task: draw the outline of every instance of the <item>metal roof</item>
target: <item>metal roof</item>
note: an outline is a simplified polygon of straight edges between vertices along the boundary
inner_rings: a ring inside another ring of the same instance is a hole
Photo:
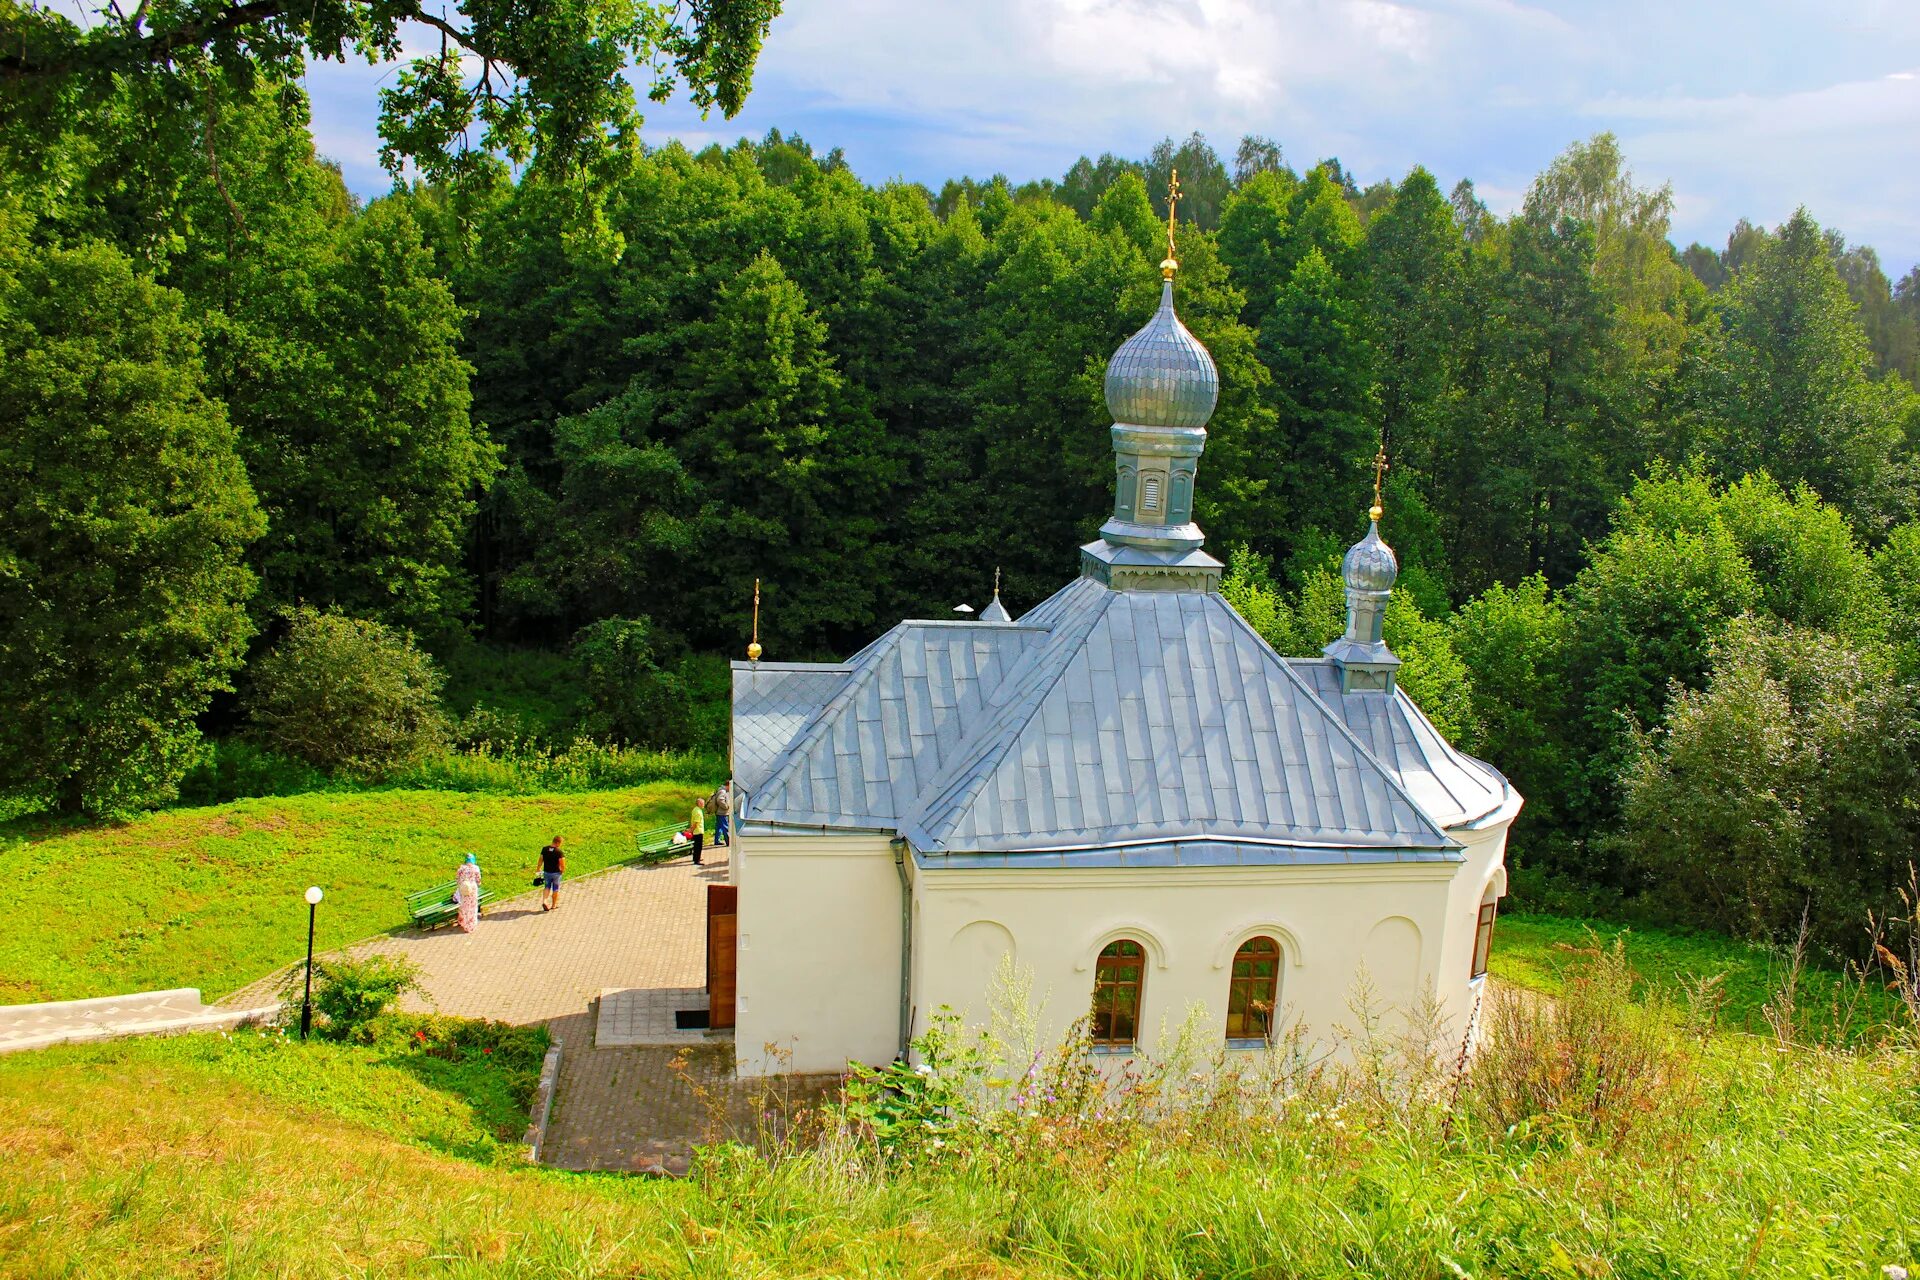
[[[776,826],[899,831],[928,865],[1088,865],[1219,865],[1249,862],[1424,860],[1457,857],[1455,841],[1312,685],[1212,592],[1119,591],[1082,577],[1012,624],[906,622],[844,664],[807,668],[840,684],[809,713],[777,678],[764,690],[749,664],[736,664],[736,778],[743,796],[741,822]],[[749,768],[783,732],[791,736],[755,781]]]
[[[1402,688],[1395,687],[1389,692],[1342,692],[1338,668],[1333,661],[1322,659],[1288,659],[1289,665],[1311,684],[1319,700],[1336,712],[1376,759],[1388,768],[1429,817],[1448,829],[1479,819],[1499,808],[1512,794],[1509,782],[1492,766],[1462,753],[1449,744]]]

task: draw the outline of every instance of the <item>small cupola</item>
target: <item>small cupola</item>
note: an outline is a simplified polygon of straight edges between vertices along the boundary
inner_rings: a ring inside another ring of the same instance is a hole
[[[1395,686],[1395,674],[1400,662],[1384,642],[1384,617],[1400,567],[1394,551],[1380,536],[1381,483],[1387,464],[1383,448],[1375,459],[1375,493],[1368,533],[1345,553],[1341,569],[1347,604],[1347,625],[1343,635],[1322,651],[1340,669],[1342,692],[1376,691],[1391,692]]]

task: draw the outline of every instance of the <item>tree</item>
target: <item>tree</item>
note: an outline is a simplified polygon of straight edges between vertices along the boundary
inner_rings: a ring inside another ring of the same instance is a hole
[[[689,345],[682,394],[676,396],[667,420],[678,454],[697,485],[692,534],[698,558],[676,567],[677,623],[704,643],[717,644],[746,634],[753,579],[765,578],[771,595],[762,623],[763,637],[792,646],[824,636],[852,637],[871,624],[880,541],[875,511],[892,484],[892,471],[872,420],[849,404],[842,376],[828,350],[827,329],[775,257],[763,251],[722,290],[711,319],[701,324]]]
[[[1236,189],[1243,186],[1257,174],[1270,172],[1279,173],[1285,170],[1281,145],[1265,135],[1250,134],[1243,136],[1236,150],[1233,174],[1233,184]]]
[[[0,737],[0,789],[50,800],[68,811],[113,812],[166,802],[197,753],[197,718],[239,665],[251,630],[244,606],[254,584],[243,555],[263,524],[224,413],[205,393],[196,336],[178,295],[137,277],[127,259],[100,243],[69,249],[32,249],[0,206],[0,689],[6,690],[10,729]]]
[[[596,737],[663,748],[685,748],[693,734],[691,697],[684,683],[663,659],[678,656],[660,645],[648,619],[604,618],[576,633],[569,650],[583,696],[575,720],[582,731]]]
[[[252,273],[224,331],[219,369],[228,403],[242,429],[250,475],[270,513],[269,533],[257,550],[266,603],[282,605],[303,601],[423,629],[455,626],[470,602],[460,556],[477,499],[498,467],[496,452],[470,414],[469,367],[458,355],[459,311],[406,204],[381,200],[342,227],[323,258],[307,257],[305,289],[284,288],[299,277],[279,276],[280,290]]]
[[[1818,227],[1803,209],[1758,249],[1753,259],[1719,295],[1720,334],[1712,375],[1717,394],[1708,430],[1712,456],[1723,475],[1766,470],[1785,486],[1808,484],[1824,499],[1842,508],[1861,530],[1876,533],[1914,504],[1914,480],[1900,454],[1916,410],[1913,388],[1895,380],[1876,384],[1868,377],[1872,352],[1854,317],[1855,307]]]
[[[1245,296],[1244,320],[1255,328],[1265,318],[1292,268],[1283,258],[1295,185],[1289,173],[1261,172],[1239,187],[1229,200],[1223,214],[1218,238],[1220,255],[1232,270],[1235,283]]]
[[[286,633],[251,669],[246,705],[254,729],[268,745],[324,770],[353,777],[380,778],[445,746],[450,726],[437,698],[444,679],[428,654],[416,647],[410,636],[379,623],[301,607],[285,614]]]
[[[47,8],[9,4],[0,15],[0,150],[34,158],[66,128],[84,129],[87,113],[131,82],[147,87],[147,102],[164,115],[191,118],[205,107],[212,72],[246,85],[296,83],[309,59],[344,60],[350,51],[372,63],[398,58],[404,39],[429,31],[441,37],[441,50],[413,57],[380,97],[384,163],[398,176],[409,162],[434,179],[488,179],[487,157],[497,152],[523,164],[536,154],[554,171],[585,171],[630,147],[639,125],[626,68],[646,67],[650,96],[661,102],[683,81],[697,106],[737,114],[750,87],[752,68],[779,0],[697,0],[687,5],[578,0],[527,8],[466,3],[449,12],[410,0],[193,0],[125,8],[112,2],[91,6],[77,23]]]
[[[1461,248],[1460,233],[1430,173],[1416,167],[1400,185],[1389,204],[1367,225],[1364,247],[1367,321],[1376,356],[1378,418],[1382,443],[1392,456],[1401,457],[1403,441],[1413,457],[1430,459],[1448,382],[1447,354],[1457,307]]]
[[[1638,735],[1624,780],[1625,842],[1657,905],[1683,920],[1765,940],[1788,940],[1804,914],[1818,941],[1857,957],[1864,947],[1864,919],[1898,905],[1894,889],[1916,833],[1911,806],[1920,730],[1910,689],[1895,679],[1882,647],[1858,648],[1818,632],[1741,620],[1717,643],[1706,688],[1677,690],[1665,729]]]
[[[1178,144],[1171,138],[1164,139],[1153,148],[1141,172],[1158,215],[1164,221],[1167,212],[1166,196],[1171,175],[1176,171],[1180,174],[1181,212],[1204,231],[1218,228],[1223,209],[1235,185],[1226,166],[1201,133],[1195,132]]]
[[[1270,398],[1277,420],[1268,528],[1240,531],[1263,549],[1272,549],[1305,527],[1338,528],[1347,514],[1364,509],[1365,463],[1375,449],[1372,358],[1362,309],[1317,247],[1307,249],[1259,330],[1258,350],[1273,379]]]
[[[1529,853],[1572,836],[1567,820],[1566,799],[1577,781],[1576,758],[1567,728],[1574,709],[1569,704],[1568,648],[1571,637],[1567,607],[1537,573],[1512,587],[1497,583],[1461,607],[1448,624],[1451,643],[1472,677],[1472,718],[1479,727],[1479,750],[1508,776],[1526,798],[1529,818],[1521,833]],[[1549,854],[1543,861],[1563,864],[1565,858]]]

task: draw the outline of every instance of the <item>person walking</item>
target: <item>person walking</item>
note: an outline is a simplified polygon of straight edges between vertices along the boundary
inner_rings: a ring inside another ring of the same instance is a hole
[[[540,851],[539,869],[543,887],[542,912],[557,909],[562,878],[565,867],[562,836],[556,835],[549,844]]]
[[[731,784],[730,780],[722,783],[714,795],[715,829],[714,848],[730,845]]]
[[[692,843],[692,863],[696,866],[703,865],[702,855],[705,833],[705,799],[695,799],[689,819],[688,834]]]
[[[465,933],[472,933],[478,922],[482,874],[474,854],[468,852],[462,865],[457,869],[455,895],[458,927]]]

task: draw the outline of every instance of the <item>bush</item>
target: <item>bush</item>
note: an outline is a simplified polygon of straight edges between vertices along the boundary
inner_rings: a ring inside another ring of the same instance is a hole
[[[377,955],[361,959],[334,959],[315,963],[313,1007],[323,1020],[323,1033],[336,1040],[371,1040],[375,1023],[404,993],[418,987],[418,971],[414,964],[405,958]]]
[[[293,795],[326,790],[332,785],[328,776],[311,766],[243,740],[232,739],[209,741],[197,761],[180,782],[179,804],[189,807],[222,804],[244,798]]]
[[[287,634],[255,667],[248,709],[257,733],[271,746],[325,770],[360,777],[379,777],[431,754],[446,743],[450,727],[437,699],[442,680],[430,657],[407,636],[379,623],[302,608],[289,613]]]
[[[578,729],[587,735],[659,747],[685,747],[693,738],[691,699],[682,677],[662,664],[663,646],[647,618],[607,618],[589,625],[575,635],[570,649],[582,695],[577,720]]]
[[[617,746],[578,737],[563,749],[525,744],[503,750],[485,744],[466,750],[442,752],[411,765],[388,778],[392,785],[419,789],[500,794],[533,794],[547,792],[584,792],[636,786],[662,780],[693,780],[705,785],[725,776],[726,759],[718,754],[695,751],[662,751]]]
[[[1543,1122],[1570,1126],[1589,1139],[1617,1145],[1651,1116],[1690,1103],[1696,1054],[1678,1031],[1673,1014],[1652,993],[1645,1008],[1633,1003],[1634,981],[1622,938],[1605,948],[1595,939],[1586,963],[1569,974],[1557,997],[1513,987],[1497,987],[1491,996],[1486,1035],[1473,1064],[1469,1104],[1496,1132]]]

